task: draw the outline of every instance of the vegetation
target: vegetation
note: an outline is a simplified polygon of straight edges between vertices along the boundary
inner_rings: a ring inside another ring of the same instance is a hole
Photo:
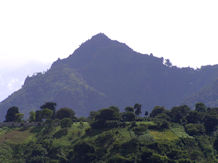
[[[101,163],[105,162],[112,163],[141,163],[145,162],[164,163],[203,163],[207,162],[214,163],[218,162],[218,108],[209,108],[201,103],[197,103],[195,110],[191,110],[188,106],[184,105],[174,107],[169,110],[163,107],[159,106],[154,107],[150,114],[146,113],[145,117],[140,116],[139,111],[135,111],[141,109],[141,105],[137,104],[133,106],[126,107],[124,112],[120,112],[119,108],[113,106],[90,113],[88,118],[80,118],[75,116],[75,112],[69,108],[62,108],[56,111],[56,104],[54,108],[44,107],[39,110],[30,113],[29,118],[29,122],[40,122],[40,125],[27,127],[26,126],[14,127],[13,126],[0,128],[0,162],[15,162],[44,163],[55,162],[66,163],[70,162],[81,163]],[[11,112],[16,115],[19,109],[15,107],[16,109],[9,108],[6,118],[10,117]],[[15,123],[21,123],[17,119],[13,119]],[[40,115],[41,119],[39,120],[36,115]],[[20,121],[27,123],[25,120]],[[16,113],[12,112],[14,109]]]

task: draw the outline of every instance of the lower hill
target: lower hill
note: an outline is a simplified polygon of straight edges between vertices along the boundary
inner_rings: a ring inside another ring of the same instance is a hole
[[[14,125],[20,124],[20,127],[9,126],[0,128],[0,162],[16,162],[39,163],[44,162],[67,163],[75,162],[76,163],[136,163],[142,163],[146,162],[157,163],[204,163],[208,162],[213,163],[217,163],[218,159],[218,136],[217,131],[218,123],[218,110],[214,108],[207,109],[204,105],[204,110],[198,110],[192,111],[186,106],[178,106],[171,110],[167,110],[162,107],[157,107],[151,111],[150,116],[143,117],[137,117],[135,113],[130,107],[124,112],[119,112],[119,109],[115,107],[106,108],[95,112],[91,112],[89,118],[85,119],[72,117],[72,119],[66,114],[61,114],[56,112],[56,116],[52,118],[47,117],[44,121],[38,122],[38,126],[32,126],[26,127],[24,122],[14,122]]]

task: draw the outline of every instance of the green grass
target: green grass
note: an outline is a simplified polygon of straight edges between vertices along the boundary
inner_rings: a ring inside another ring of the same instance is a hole
[[[171,130],[167,129],[168,130],[161,131],[149,130],[149,134],[153,136],[154,140],[159,141],[173,141],[178,139],[178,135],[177,137]]]
[[[193,137],[188,135],[185,131],[184,127],[182,125],[176,124],[172,124],[172,127],[171,125],[170,129],[174,134],[180,138],[193,138]]]
[[[1,131],[0,140],[0,144],[8,142],[9,143],[20,144],[28,142],[34,139],[35,138],[34,134],[30,132],[30,129],[22,130],[19,129],[19,128],[16,128],[12,129],[6,129],[6,131],[3,135]]]
[[[143,124],[149,126],[154,126],[155,124],[155,122],[151,121],[139,121],[135,123],[138,125]]]

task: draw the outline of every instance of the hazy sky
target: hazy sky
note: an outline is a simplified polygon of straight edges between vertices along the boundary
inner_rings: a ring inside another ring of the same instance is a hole
[[[60,58],[65,58],[75,50],[80,44],[88,39],[93,35],[102,32],[112,39],[124,42],[136,51],[147,54],[152,53],[156,56],[170,59],[174,65],[183,66],[199,67],[208,64],[218,64],[218,1],[216,0],[116,0],[21,0],[0,0],[0,91],[0,100],[21,86],[26,75],[30,75],[34,72],[39,71],[46,70],[52,62]]]

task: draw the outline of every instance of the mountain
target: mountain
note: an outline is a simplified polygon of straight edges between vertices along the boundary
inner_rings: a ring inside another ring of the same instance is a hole
[[[27,77],[25,82],[21,89],[16,92],[0,103],[0,117],[2,120],[8,108],[14,105],[18,106],[21,112],[23,112],[28,116],[29,111],[38,109],[43,104],[48,101],[52,101],[58,103],[58,108],[63,107],[69,107],[75,110],[78,116],[87,116],[91,110],[94,110],[112,105],[118,106],[122,109],[126,106],[138,103],[143,104],[143,109],[150,110],[156,105],[162,105],[169,108],[175,105],[182,104],[185,99],[201,89],[215,81],[218,75],[218,65],[212,66],[205,66],[200,69],[195,70],[191,68],[179,68],[175,66],[168,66],[164,63],[164,59],[145,54],[141,54],[133,50],[123,43],[109,39],[105,34],[101,33],[94,36],[89,40],[85,42],[66,59],[59,59],[53,63],[50,69],[44,73],[39,73],[31,77]]]
[[[212,83],[213,84],[208,85],[200,90],[200,91],[187,98],[185,101],[185,103],[190,104],[188,105],[194,104],[198,102],[202,102],[208,106],[213,107],[217,107],[218,105],[218,80],[217,80]]]

